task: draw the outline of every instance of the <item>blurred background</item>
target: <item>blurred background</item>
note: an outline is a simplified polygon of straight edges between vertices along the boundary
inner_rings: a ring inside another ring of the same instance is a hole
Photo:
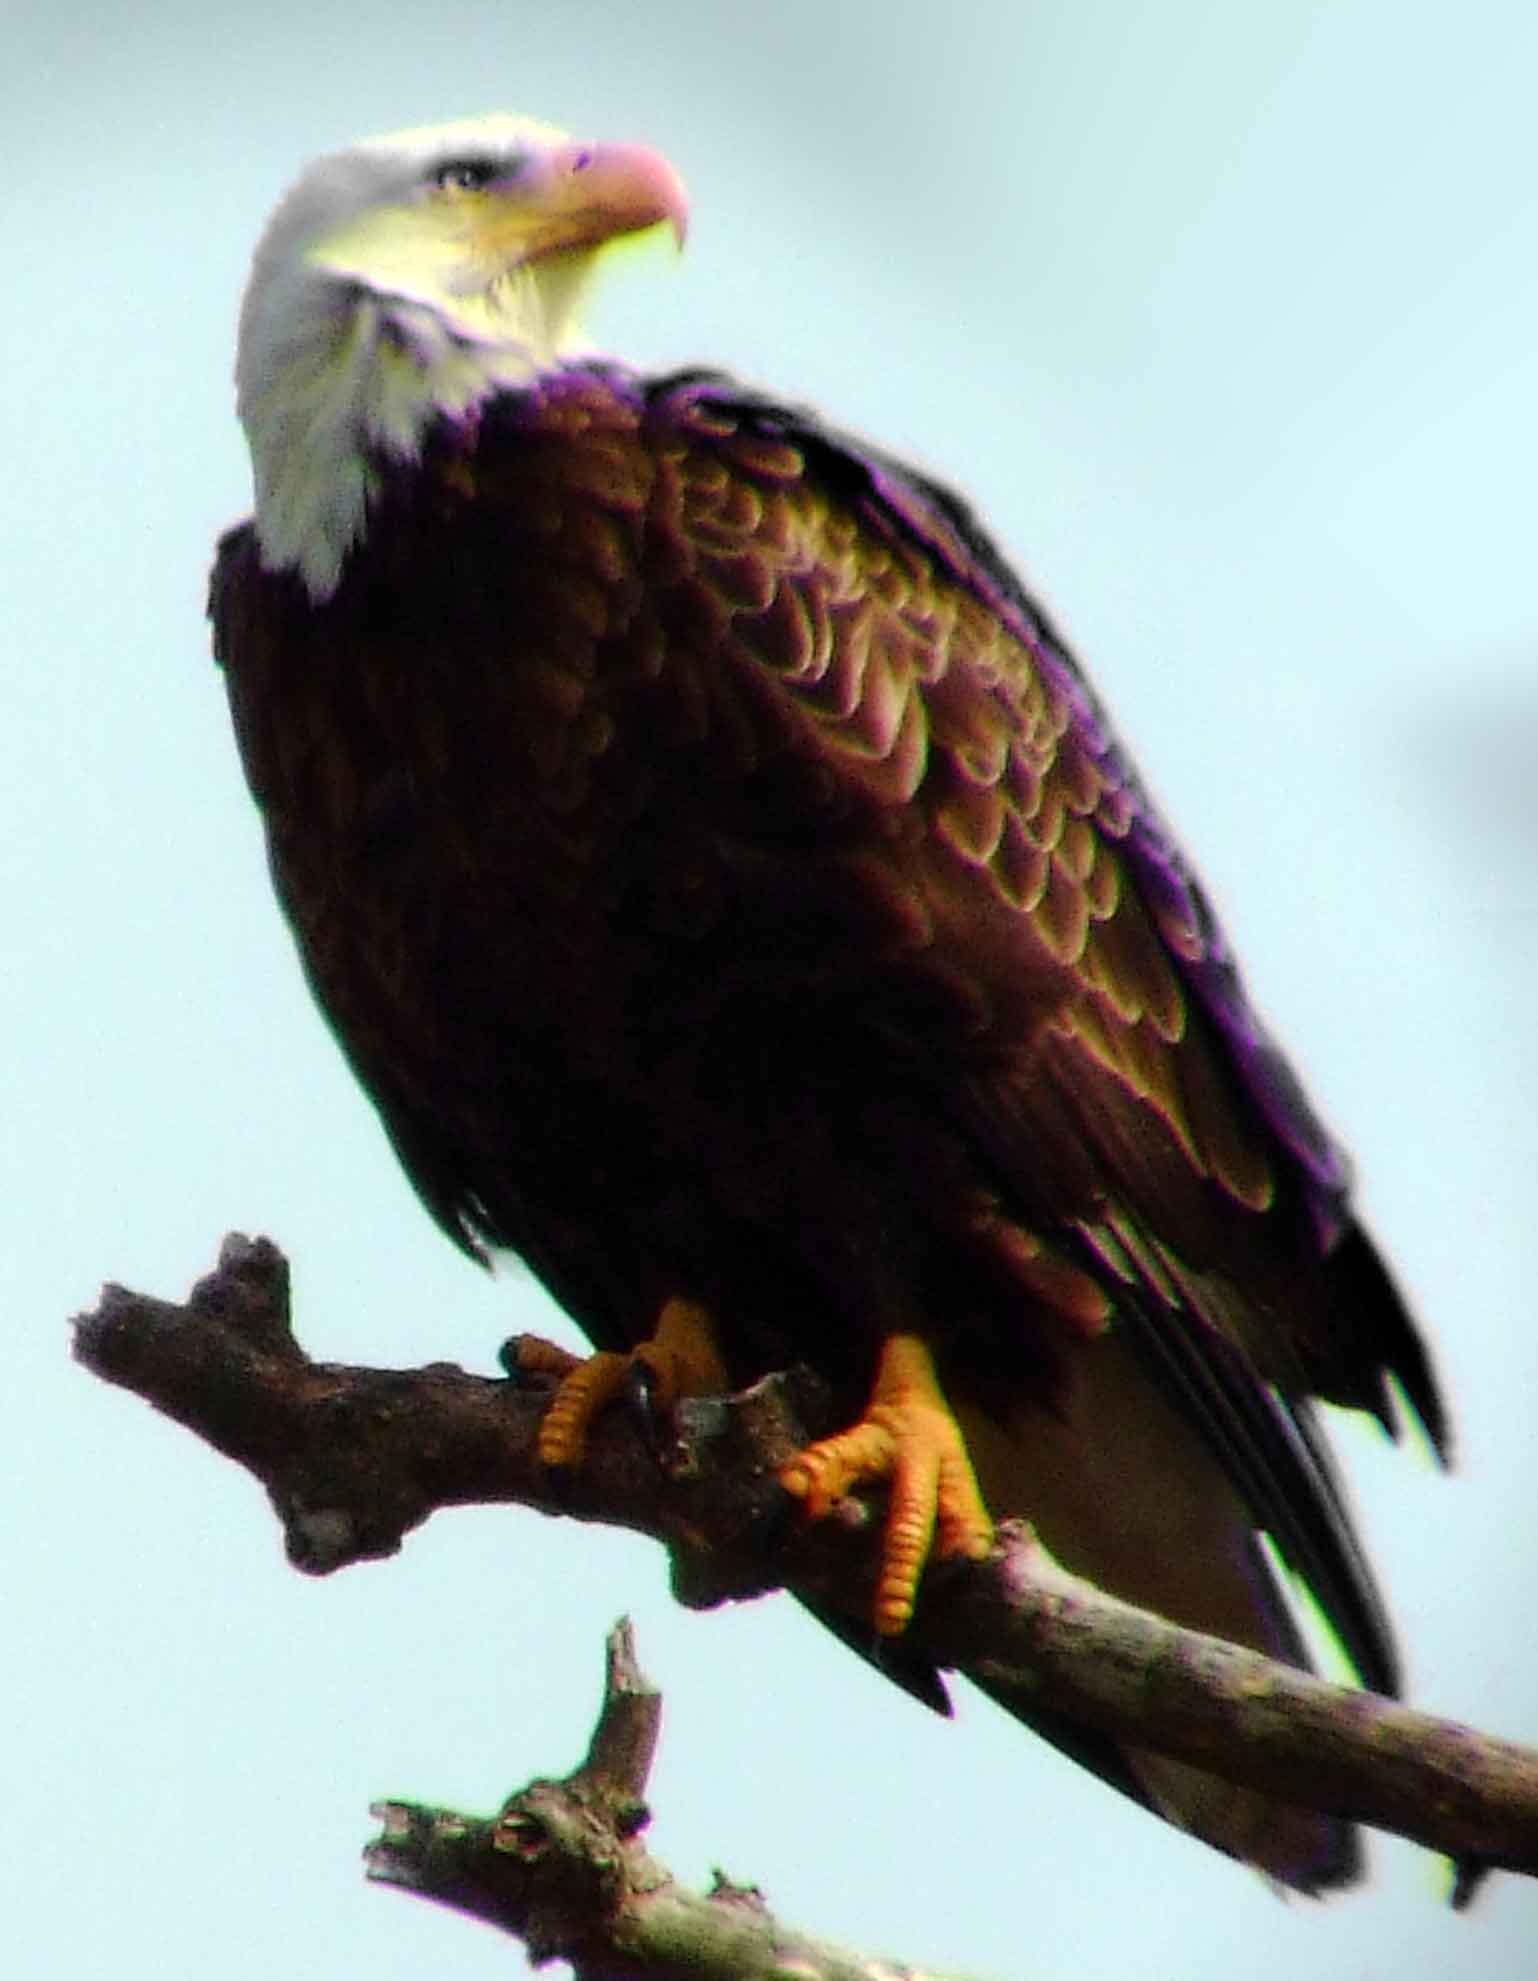
[[[654,1548],[507,1509],[439,1516],[393,1561],[310,1583],[290,1572],[258,1489],[175,1427],[71,1366],[65,1322],[109,1279],[179,1298],[230,1227],[270,1232],[293,1256],[299,1331],[317,1357],[392,1365],[451,1357],[482,1371],[516,1328],[564,1330],[519,1271],[481,1278],[430,1229],[308,1000],[269,890],[201,617],[211,540],[249,501],[228,381],[238,297],[257,230],[303,159],[364,133],[497,106],[666,150],[695,196],[688,255],[633,257],[603,295],[597,341],[646,365],[711,360],[836,417],[967,489],[1067,626],[1226,913],[1254,988],[1360,1166],[1364,1206],[1435,1339],[1460,1426],[1456,1477],[1344,1426],[1357,1499],[1401,1624],[1415,1699],[1495,1732],[1538,1741],[1538,1329],[1534,1329],[1538,916],[1538,586],[1532,533],[1538,426],[1538,20],[1527,6],[1344,0],[989,0],[923,9],[895,0],[670,0],[102,5],[13,3],[5,12],[0,238],[0,886],[4,900],[0,1288],[10,1357],[0,1410],[5,1788],[0,1853],[8,1973],[88,1977],[505,1975],[521,1956],[489,1932],[361,1882],[369,1799],[387,1794],[490,1810],[511,1787],[580,1756],[600,1689],[603,1631],[624,1610],[668,1702],[654,1845],[682,1878],[756,1881],[787,1920],[870,1950],[998,1977],[1530,1975],[1538,1958],[1538,1888],[1496,1879],[1467,1920],[1445,1911],[1442,1867],[1408,1846],[1377,1840],[1371,1887],[1334,1904],[1280,1903],[1253,1877],[1133,1811],[970,1698],[942,1725],[862,1670],[781,1598],[706,1617],[674,1610]]]

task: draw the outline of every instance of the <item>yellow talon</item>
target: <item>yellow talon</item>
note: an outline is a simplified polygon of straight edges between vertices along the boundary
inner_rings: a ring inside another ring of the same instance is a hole
[[[708,1312],[693,1302],[673,1297],[662,1308],[653,1336],[628,1353],[602,1351],[582,1359],[537,1336],[521,1336],[516,1357],[520,1371],[556,1376],[558,1389],[541,1422],[537,1445],[539,1461],[549,1467],[579,1468],[585,1458],[590,1428],[604,1408],[622,1388],[636,1364],[651,1372],[658,1406],[666,1412],[682,1397],[723,1393],[728,1386],[727,1370],[718,1350]]]
[[[945,1400],[927,1345],[916,1335],[890,1335],[882,1348],[870,1404],[861,1420],[846,1431],[805,1448],[784,1466],[779,1478],[785,1490],[804,1501],[810,1518],[821,1518],[856,1485],[887,1479],[892,1483],[874,1606],[875,1628],[883,1635],[899,1635],[912,1616],[918,1583],[934,1541],[938,1557],[984,1558],[992,1545],[993,1524],[978,1487],[964,1438]]]

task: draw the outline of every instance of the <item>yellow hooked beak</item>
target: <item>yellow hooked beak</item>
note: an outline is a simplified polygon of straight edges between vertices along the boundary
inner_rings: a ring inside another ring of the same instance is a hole
[[[564,143],[531,156],[510,179],[489,183],[481,193],[465,195],[481,209],[471,222],[479,255],[504,265],[598,245],[667,222],[680,249],[687,230],[688,200],[681,179],[661,154],[640,145]]]

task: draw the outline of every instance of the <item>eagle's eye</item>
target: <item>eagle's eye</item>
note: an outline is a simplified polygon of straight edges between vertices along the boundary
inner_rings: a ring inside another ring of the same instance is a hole
[[[453,160],[433,168],[432,183],[438,190],[471,192],[482,190],[498,178],[509,175],[514,168],[508,161],[486,157],[473,157]]]

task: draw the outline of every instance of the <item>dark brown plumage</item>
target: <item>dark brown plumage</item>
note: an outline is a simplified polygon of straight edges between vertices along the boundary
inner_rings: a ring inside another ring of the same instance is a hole
[[[634,1347],[675,1295],[709,1308],[734,1382],[801,1359],[822,1368],[855,1418],[885,1338],[910,1331],[929,1342],[995,1512],[1024,1512],[1071,1566],[1180,1619],[1297,1659],[1303,1649],[1253,1537],[1263,1528],[1312,1588],[1367,1681],[1391,1690],[1398,1676],[1386,1621],[1310,1413],[1314,1396],[1373,1412],[1392,1429],[1391,1376],[1441,1446],[1444,1420],[1422,1346],[1347,1201],[1344,1166],[1246,1001],[1209,909],[1057,636],[956,499],[799,415],[702,373],[648,381],[603,364],[567,364],[430,427],[419,465],[381,459],[365,530],[328,598],[265,562],[249,524],[221,543],[211,608],[246,771],[266,822],[275,880],[315,992],[427,1208],[462,1247],[515,1249],[599,1346]],[[1306,1889],[1347,1879],[1356,1866],[1350,1831],[1052,1724],[1048,1736],[1207,1839]],[[896,1650],[895,1673],[932,1697],[935,1680]]]

